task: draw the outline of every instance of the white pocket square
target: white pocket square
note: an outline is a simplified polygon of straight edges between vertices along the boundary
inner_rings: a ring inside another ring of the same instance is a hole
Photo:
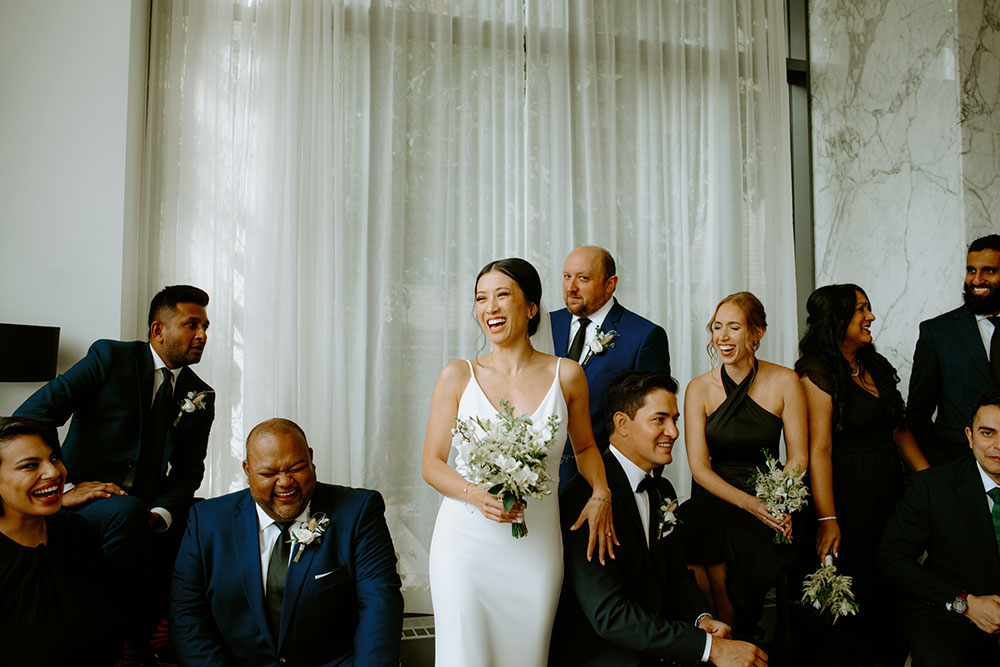
[[[314,575],[314,580],[318,580],[323,578],[333,573],[335,571],[330,571],[323,573]]]

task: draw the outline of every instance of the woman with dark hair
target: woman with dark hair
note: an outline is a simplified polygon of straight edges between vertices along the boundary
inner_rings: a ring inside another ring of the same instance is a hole
[[[795,366],[806,394],[810,429],[810,479],[817,518],[815,546],[816,561],[821,563],[827,554],[833,554],[839,571],[852,576],[859,614],[838,621],[825,658],[842,665],[877,664],[898,659],[898,610],[892,602],[897,596],[884,584],[875,567],[875,553],[884,526],[903,490],[903,461],[912,471],[928,468],[928,462],[903,423],[904,402],[896,386],[900,380],[890,362],[875,350],[870,328],[875,319],[867,294],[855,284],[838,284],[815,289],[807,301],[807,329],[799,345],[801,356]]]
[[[611,498],[601,457],[593,438],[588,407],[588,389],[583,371],[577,363],[540,352],[530,339],[541,321],[541,281],[532,264],[514,257],[489,263],[478,274],[475,290],[476,320],[493,347],[489,353],[477,359],[452,361],[443,368],[434,390],[424,444],[422,471],[424,479],[443,495],[430,547],[430,581],[435,620],[435,657],[437,665],[546,665],[551,630],[562,582],[563,562],[558,500],[555,493],[540,500],[532,499],[526,508],[516,504],[507,511],[497,497],[466,479],[467,468],[460,458],[453,469],[448,462],[456,419],[478,418],[496,420],[500,401],[508,401],[518,413],[527,413],[535,427],[544,428],[551,414],[559,419],[546,462],[552,492],[558,483],[559,455],[569,434],[580,472],[593,487],[593,496],[576,521],[575,529],[589,521],[588,559],[596,546],[600,563],[613,554],[614,533],[610,508]],[[531,529],[521,539],[512,538],[510,523],[524,520]]]
[[[752,640],[759,634],[757,625],[763,610],[764,596],[780,572],[795,559],[791,544],[775,544],[775,533],[792,538],[791,516],[775,517],[755,494],[752,478],[766,463],[765,452],[777,460],[783,431],[787,450],[785,470],[806,469],[808,441],[805,400],[795,374],[790,369],[755,358],[767,325],[763,304],[750,292],[739,292],[720,301],[707,327],[712,337],[708,347],[710,357],[721,359],[722,364],[689,382],[684,401],[685,443],[694,481],[691,499],[680,507],[681,528],[686,547],[687,561],[716,616],[733,627],[734,636]]]
[[[54,427],[26,418],[0,417],[0,647],[0,663],[14,665],[97,665],[114,663],[119,642],[116,615],[97,586],[104,580],[103,559],[98,541],[83,517],[60,511],[66,470],[61,460],[57,435]]]

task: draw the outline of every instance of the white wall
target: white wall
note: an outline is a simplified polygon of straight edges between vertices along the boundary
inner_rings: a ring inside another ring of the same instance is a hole
[[[60,373],[81,357],[94,339],[135,334],[134,312],[123,322],[123,301],[130,300],[129,287],[123,295],[123,245],[133,243],[141,162],[140,154],[144,113],[148,12],[148,0],[132,2],[125,0],[0,0],[0,221],[0,322],[61,326]],[[0,387],[0,414],[9,414],[40,384],[2,383]]]

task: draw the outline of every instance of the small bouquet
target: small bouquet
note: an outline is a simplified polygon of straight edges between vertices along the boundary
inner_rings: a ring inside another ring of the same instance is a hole
[[[851,589],[852,583],[852,577],[838,573],[831,554],[827,554],[824,560],[824,565],[811,574],[806,576],[803,582],[803,592],[801,603],[811,606],[817,610],[820,615],[826,614],[831,617],[833,625],[841,617],[857,614],[858,606]]]
[[[513,407],[506,401],[500,401],[501,408],[495,421],[473,417],[463,420],[456,418],[456,426],[453,430],[452,446],[457,450],[456,467],[469,482],[478,486],[488,486],[489,493],[497,495],[508,513],[517,501],[525,506],[527,497],[539,499],[551,493],[548,483],[551,479],[546,469],[548,452],[558,430],[560,419],[552,414],[543,425],[536,427],[527,414],[514,415]],[[527,527],[523,521],[511,525],[512,537],[519,538],[527,535]]]
[[[595,335],[588,346],[588,350],[580,366],[585,366],[593,356],[602,354],[608,349],[615,347],[614,339],[620,335],[615,329],[604,333],[598,325],[595,330]]]
[[[299,562],[303,552],[308,545],[314,542],[321,544],[323,535],[330,524],[330,520],[324,513],[320,512],[310,516],[307,521],[299,523],[291,532],[299,546],[294,558],[294,562]]]
[[[780,519],[786,515],[801,509],[807,505],[809,492],[804,483],[805,470],[798,466],[791,470],[783,470],[775,459],[765,449],[766,470],[759,470],[750,482],[755,488],[755,494],[767,507],[771,514]],[[774,542],[787,544],[791,542],[780,532],[776,532]]]

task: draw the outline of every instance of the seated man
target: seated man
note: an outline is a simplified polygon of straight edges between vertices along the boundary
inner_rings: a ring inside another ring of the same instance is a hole
[[[378,492],[318,483],[305,434],[294,422],[275,418],[256,425],[247,438],[244,466],[250,489],[201,502],[193,508],[176,562],[171,596],[172,630],[179,665],[322,665],[345,664],[397,666],[399,657],[403,605],[393,545],[384,517],[384,502]]]
[[[652,475],[653,470],[672,461],[671,449],[678,435],[677,383],[669,376],[642,371],[627,371],[613,378],[606,397],[610,446],[604,456],[608,484],[613,496],[613,520],[619,544],[605,566],[585,559],[586,531],[574,530],[570,525],[586,502],[604,502],[591,497],[591,487],[578,475],[569,482],[560,497],[565,559],[564,583],[550,649],[550,665],[651,665],[666,661],[688,665],[709,661],[718,666],[767,664],[767,655],[752,644],[731,640],[729,626],[713,618],[691,572],[685,566],[674,529],[672,500],[677,497],[669,481]]]
[[[878,563],[885,577],[904,593],[902,627],[910,645],[913,666],[1000,665],[1000,513],[1000,390],[989,390],[975,401],[972,427],[964,430],[974,458],[961,459],[916,474],[887,524],[877,553]],[[920,559],[926,550],[927,556],[921,565]]]
[[[189,367],[200,362],[207,339],[209,295],[192,285],[167,286],[152,299],[148,317],[148,342],[95,341],[84,358],[34,393],[14,414],[61,426],[73,416],[62,450],[68,474],[63,506],[82,515],[96,529],[117,578],[112,584],[128,608],[126,634],[135,645],[137,663],[149,652],[148,641],[154,622],[164,615],[174,554],[182,536],[187,509],[201,483],[210,429],[214,418],[213,391]],[[197,398],[188,407],[185,397]]]

